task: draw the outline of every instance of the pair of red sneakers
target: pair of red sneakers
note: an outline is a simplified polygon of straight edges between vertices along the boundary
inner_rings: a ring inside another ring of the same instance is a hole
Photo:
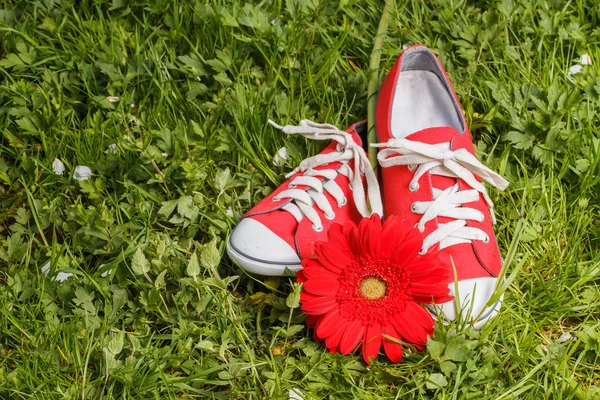
[[[379,181],[370,165],[363,146],[366,142],[366,122],[360,122],[343,131],[331,125],[302,121],[299,126],[278,127],[288,134],[298,134],[312,139],[332,141],[321,153],[305,160],[288,176],[288,180],[246,214],[229,237],[227,247],[228,255],[247,271],[264,275],[285,275],[286,268],[293,271],[301,269],[301,259],[313,257],[314,242],[326,241],[328,228],[335,223],[343,224],[348,220],[357,221],[374,213],[384,216],[398,215],[423,235],[422,253],[438,248],[442,264],[450,273],[449,289],[456,300],[431,308],[433,316],[453,320],[460,316],[478,327],[497,313],[502,303],[487,305],[494,292],[502,261],[493,231],[493,205],[481,180],[485,180],[496,188],[504,189],[509,183],[476,159],[472,142],[462,110],[443,67],[431,50],[423,46],[412,46],[402,53],[383,82],[378,98],[376,120],[379,144],[370,144],[380,148],[378,158],[381,168]]]

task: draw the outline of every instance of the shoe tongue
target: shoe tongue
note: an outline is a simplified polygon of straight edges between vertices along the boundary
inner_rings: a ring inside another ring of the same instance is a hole
[[[454,128],[445,126],[443,127],[436,127],[428,128],[418,131],[407,136],[406,139],[419,142],[430,144],[450,143],[454,138],[461,134]]]

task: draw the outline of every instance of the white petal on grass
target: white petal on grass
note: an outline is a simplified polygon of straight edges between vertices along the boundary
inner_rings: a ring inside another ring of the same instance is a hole
[[[113,155],[116,155],[117,153],[117,146],[114,142],[113,144],[110,144],[107,148],[106,153]]]
[[[52,166],[52,168],[56,175],[63,175],[63,173],[65,169],[65,167],[62,161],[57,158],[53,161]]]
[[[86,166],[77,166],[73,174],[73,178],[76,180],[81,181],[85,181],[89,179],[93,174],[90,168]]]
[[[226,215],[230,217],[234,217],[234,213],[232,208],[230,205],[225,212]]]
[[[117,96],[110,96],[106,97],[106,100],[110,103],[115,103],[120,101],[120,98]]]
[[[278,150],[278,151],[275,155],[273,160],[273,164],[277,166],[280,166],[284,164],[287,159],[289,155],[287,148],[283,147]]]
[[[52,280],[54,280],[62,283],[64,281],[69,278],[73,276],[73,275],[74,274],[70,273],[59,272]],[[40,270],[43,275],[47,277],[51,266],[50,261],[49,261],[43,266],[42,266]]]
[[[580,62],[578,62],[582,65],[592,65],[592,60],[589,54],[582,54],[580,58]]]
[[[40,270],[43,275],[47,276],[50,268],[50,261],[48,261],[45,265],[41,267],[41,270]]]
[[[558,343],[563,343],[567,341],[577,341],[577,338],[569,333],[567,332],[565,333],[564,333],[555,341]]]
[[[580,73],[583,67],[579,64],[574,64],[576,65],[571,66],[567,75],[568,80],[572,82],[573,83],[575,83],[575,81],[573,77],[574,74]]]
[[[102,276],[100,277],[104,278],[110,274],[112,273],[113,269],[108,269],[110,270],[105,271],[99,275]],[[99,269],[102,269],[105,265],[106,264],[101,264],[99,267]]]
[[[305,400],[305,398],[302,392],[297,388],[294,388],[289,390],[289,400]]]
[[[55,280],[62,283],[65,280],[74,275],[71,273],[67,273],[59,272],[54,279]]]

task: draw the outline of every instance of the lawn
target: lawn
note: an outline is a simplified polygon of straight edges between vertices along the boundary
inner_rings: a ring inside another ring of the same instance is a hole
[[[389,364],[383,356],[367,368],[357,352],[352,356],[332,355],[312,340],[296,301],[294,279],[252,277],[233,264],[224,252],[226,238],[242,214],[284,180],[283,175],[323,145],[289,137],[267,125],[267,120],[295,124],[304,118],[344,127],[367,117],[369,62],[384,1],[269,0],[258,2],[135,0],[64,0],[3,1],[0,7],[0,346],[0,397],[4,399],[71,399],[288,398],[289,389],[298,388],[307,398],[486,399],[600,399],[600,8],[595,0],[398,1],[381,52],[380,79],[405,45],[420,43],[430,46],[444,63],[465,111],[480,159],[512,182],[505,192],[490,190],[496,207],[498,241],[505,260],[504,305],[499,315],[479,331],[462,326],[438,326],[426,351],[408,353],[400,364]],[[76,166],[89,166],[93,176],[84,182],[72,178]],[[569,69],[588,54],[592,63],[569,77]],[[290,157],[275,166],[274,155],[285,145]],[[58,176],[51,167],[55,158],[64,162],[65,172]]]

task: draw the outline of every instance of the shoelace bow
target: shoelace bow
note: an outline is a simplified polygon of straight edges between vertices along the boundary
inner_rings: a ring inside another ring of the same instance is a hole
[[[438,175],[461,179],[474,190],[460,190],[457,184],[442,190],[433,187],[433,201],[427,202],[415,202],[411,207],[411,212],[424,215],[416,226],[420,231],[424,231],[426,223],[440,216],[452,218],[456,220],[445,224],[438,224],[438,228],[424,239],[422,250],[423,253],[436,243],[440,243],[440,249],[461,243],[469,243],[473,240],[489,241],[489,237],[481,229],[467,226],[467,219],[483,222],[484,215],[476,209],[464,207],[464,203],[478,201],[480,193],[488,205],[493,223],[497,223],[493,210],[494,205],[488,194],[484,185],[476,179],[475,173],[496,188],[503,190],[508,186],[508,181],[484,165],[473,155],[465,149],[460,149],[453,151],[447,149],[448,143],[442,143],[434,145],[405,139],[391,139],[386,143],[373,144],[372,146],[383,148],[378,154],[378,161],[383,168],[400,165],[407,165],[411,171],[416,171],[409,185],[409,191],[417,191],[419,187],[418,181],[427,171],[432,175]]]
[[[320,231],[323,227],[319,216],[314,207],[315,205],[323,211],[327,219],[333,219],[335,215],[334,209],[325,195],[327,191],[337,202],[339,207],[343,207],[347,201],[343,191],[335,181],[339,173],[350,179],[353,197],[356,208],[363,217],[368,217],[372,213],[383,214],[383,210],[379,186],[375,173],[363,148],[355,142],[351,134],[339,129],[335,125],[318,123],[308,120],[302,120],[298,126],[289,125],[281,126],[270,120],[269,124],[289,135],[300,135],[312,140],[333,140],[337,142],[336,150],[330,153],[317,155],[304,159],[297,168],[286,175],[286,179],[298,172],[304,172],[290,182],[289,189],[281,191],[273,200],[292,199],[281,208],[292,214],[298,222],[305,216],[311,221],[315,230]],[[329,169],[313,169],[320,166],[324,166],[333,162],[338,162],[342,164],[337,170]],[[362,177],[365,177],[367,188],[366,197]],[[307,190],[295,189],[298,185],[307,186]],[[349,161],[354,161],[354,171],[348,165]]]

